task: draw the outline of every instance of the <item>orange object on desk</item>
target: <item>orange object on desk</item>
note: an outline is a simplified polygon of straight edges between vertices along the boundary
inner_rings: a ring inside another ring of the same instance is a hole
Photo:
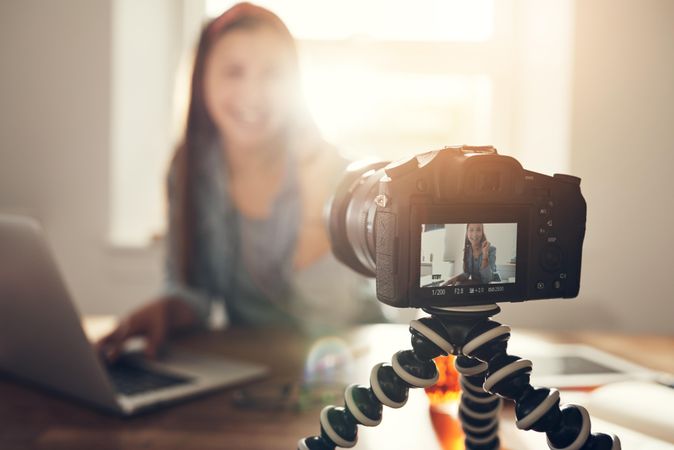
[[[459,374],[454,366],[455,357],[451,355],[447,356],[441,356],[434,359],[439,375],[438,382],[434,385],[424,389],[430,401],[432,406],[437,405],[441,405],[458,400],[460,393]]]
[[[434,359],[439,375],[438,382],[433,386],[424,389],[430,401],[430,418],[438,440],[443,450],[461,450],[465,448],[464,441],[464,436],[458,416],[458,411],[457,407],[460,394],[459,374],[454,366],[455,356],[441,356]]]

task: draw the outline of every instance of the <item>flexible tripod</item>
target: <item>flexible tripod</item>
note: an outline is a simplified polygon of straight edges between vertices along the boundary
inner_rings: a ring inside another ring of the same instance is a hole
[[[412,350],[405,350],[395,353],[390,364],[380,363],[373,367],[370,378],[370,387],[351,385],[345,390],[345,407],[326,406],[320,413],[321,435],[299,440],[297,450],[332,450],[338,447],[352,448],[357,443],[357,425],[376,426],[382,421],[383,404],[394,409],[404,406],[407,400],[409,388],[420,388],[432,386],[437,382],[438,373],[432,358],[450,354],[457,356],[455,364],[461,378],[462,393],[459,410],[459,415],[465,435],[465,445],[467,450],[497,450],[500,444],[498,435],[499,413],[502,398],[514,401],[518,429],[546,432],[548,447],[553,450],[621,450],[618,437],[599,433],[591,434],[589,413],[581,406],[568,404],[560,408],[559,392],[553,389],[533,387],[530,383],[531,361],[507,353],[507,343],[510,336],[510,327],[489,319],[501,310],[496,304],[476,307],[438,308],[423,309],[431,316],[410,322]]]

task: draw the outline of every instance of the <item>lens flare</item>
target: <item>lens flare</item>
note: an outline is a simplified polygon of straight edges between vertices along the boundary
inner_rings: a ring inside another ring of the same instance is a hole
[[[330,336],[319,339],[313,344],[308,353],[305,364],[304,375],[305,382],[309,384],[328,383],[333,383],[343,381],[350,379],[354,364],[354,358],[351,350],[348,345],[344,340],[337,337]]]

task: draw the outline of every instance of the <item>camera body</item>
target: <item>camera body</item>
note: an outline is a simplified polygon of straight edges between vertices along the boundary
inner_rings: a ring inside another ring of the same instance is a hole
[[[580,190],[580,178],[556,173],[553,177],[523,169],[516,159],[498,154],[494,148],[461,146],[428,152],[403,160],[353,171],[344,180],[333,201],[330,214],[330,233],[334,251],[338,259],[365,275],[376,276],[377,296],[381,302],[397,307],[446,307],[490,304],[494,302],[576,297],[579,292],[581,260],[586,218],[586,204]]]

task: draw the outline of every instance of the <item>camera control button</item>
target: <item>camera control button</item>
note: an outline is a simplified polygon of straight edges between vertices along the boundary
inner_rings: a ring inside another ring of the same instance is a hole
[[[545,283],[542,281],[538,281],[536,284],[536,289],[540,291],[545,289]]]
[[[560,280],[555,280],[553,283],[553,288],[556,290],[558,290],[562,288],[562,284]]]
[[[545,270],[549,272],[555,272],[559,270],[562,266],[563,257],[563,253],[560,247],[556,245],[548,244],[543,249],[540,254],[539,260],[541,267]]]
[[[376,205],[381,207],[384,208],[388,205],[388,197],[384,194],[380,194],[375,197],[374,201]]]
[[[546,235],[548,231],[548,230],[545,226],[541,225],[538,229],[538,234],[542,236]]]

